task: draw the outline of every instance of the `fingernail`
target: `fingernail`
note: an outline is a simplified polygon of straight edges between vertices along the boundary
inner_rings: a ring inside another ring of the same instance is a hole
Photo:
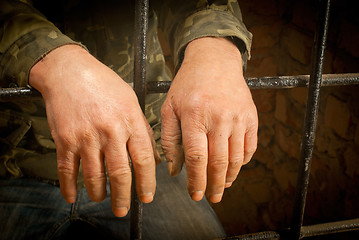
[[[170,175],[172,176],[172,172],[173,162],[168,161],[167,163],[167,167]]]
[[[125,207],[118,207],[120,208],[115,208],[114,210],[114,214],[118,217],[123,217],[127,215],[128,209]]]
[[[76,199],[76,197],[67,197],[66,199],[67,203],[75,203]]]
[[[221,201],[223,194],[215,194],[210,197],[210,201],[213,203],[217,203]]]
[[[140,198],[143,203],[148,203],[152,202],[153,198],[153,193],[151,192],[149,193],[145,193],[140,195]]]
[[[225,184],[225,188],[228,188],[232,186],[232,182],[226,182]]]
[[[161,157],[158,151],[156,151],[155,156],[155,160],[156,164],[160,164],[161,162]]]
[[[203,191],[195,191],[193,192],[191,198],[192,196],[192,200],[196,201],[200,201],[203,197],[203,193],[204,195]]]

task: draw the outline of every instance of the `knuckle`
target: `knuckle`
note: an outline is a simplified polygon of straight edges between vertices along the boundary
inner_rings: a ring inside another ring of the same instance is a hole
[[[114,205],[114,207],[130,206],[131,201],[130,200],[130,196],[116,196],[119,194],[115,194],[117,195],[112,197],[112,201]]]
[[[164,151],[170,151],[170,150],[178,145],[180,145],[179,144],[181,140],[181,134],[171,135],[172,134],[167,134],[162,136],[161,137],[161,144]]]
[[[234,118],[234,115],[232,111],[228,110],[228,111],[226,110],[214,108],[212,111],[211,117],[212,119],[216,124],[221,123],[228,124],[232,122]]]
[[[170,105],[167,101],[165,101],[161,108],[161,117],[164,118],[170,114],[171,114],[172,110],[173,111]]]
[[[235,164],[240,163],[243,161],[244,156],[244,152],[242,151],[237,151],[239,152],[234,152],[230,155],[229,160],[230,163],[233,164],[231,163]]]
[[[187,148],[185,153],[186,155],[186,159],[190,164],[197,165],[201,165],[207,161],[207,157],[200,149],[192,147],[193,148]]]
[[[231,157],[231,159],[229,161],[229,167],[232,167],[230,168],[241,166],[243,162],[243,157]]]
[[[213,160],[209,163],[209,167],[215,172],[221,172],[226,170],[228,166],[228,162],[225,160],[223,160],[227,158],[222,158],[222,160]]]
[[[122,184],[122,183],[127,181],[131,179],[131,169],[128,167],[124,167],[122,168],[112,169],[108,169],[109,179],[110,177],[110,182],[116,185],[118,184]]]
[[[198,92],[192,96],[186,101],[183,102],[182,109],[188,114],[197,115],[205,110],[211,102],[211,98],[204,93],[200,93]]]
[[[106,181],[106,178],[104,174],[99,173],[97,174],[91,175],[86,177],[85,180],[87,184],[91,185],[95,185],[99,183],[102,183]]]
[[[138,142],[137,141],[135,147],[133,143],[134,142],[131,142],[132,145],[131,146],[130,155],[132,160],[136,162],[143,161],[148,162],[152,160],[153,158],[153,149],[151,143],[148,141],[141,141],[136,139]],[[135,140],[133,139],[131,139],[131,141]],[[140,137],[137,138],[140,139]]]
[[[75,133],[74,132],[74,131],[67,129],[59,129],[56,134],[56,137],[54,137],[55,141],[57,140],[60,144],[62,146],[66,148],[73,146],[77,143],[77,138]]]
[[[70,177],[74,176],[75,172],[74,174],[74,169],[72,165],[73,164],[66,163],[59,161],[58,162],[58,174],[63,176],[66,177]]]

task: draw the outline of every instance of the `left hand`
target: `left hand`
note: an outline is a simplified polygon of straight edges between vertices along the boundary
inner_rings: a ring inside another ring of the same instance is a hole
[[[169,91],[165,102],[162,107],[162,147],[168,163],[169,172],[173,176],[179,173],[185,161],[187,172],[187,185],[189,193],[194,201],[201,200],[205,191],[209,200],[214,203],[221,201],[224,189],[231,186],[237,176],[242,165],[249,162],[257,147],[257,135],[258,121],[256,109],[252,99],[251,94],[243,76],[241,55],[237,47],[231,42],[224,38],[205,37],[193,41],[186,47],[184,60],[175,78]]]

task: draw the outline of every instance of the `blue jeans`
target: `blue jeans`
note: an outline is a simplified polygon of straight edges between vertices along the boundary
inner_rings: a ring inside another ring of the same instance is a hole
[[[111,210],[109,193],[103,202],[97,203],[93,202],[88,198],[86,189],[79,190],[76,202],[72,204],[66,203],[61,194],[59,188],[36,180],[22,178],[24,179],[0,180],[0,239],[87,239],[130,239],[130,214],[123,218],[118,218],[114,216]],[[216,215],[205,199],[199,202],[192,201],[187,192],[185,168],[181,175],[174,178],[168,175],[165,162],[157,166],[157,187],[154,201],[149,204],[144,204],[143,213],[143,228],[142,233],[143,239],[210,239],[224,237],[225,233]]]

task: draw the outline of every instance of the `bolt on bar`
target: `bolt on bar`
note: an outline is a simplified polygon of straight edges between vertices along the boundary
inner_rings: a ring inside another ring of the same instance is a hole
[[[327,35],[329,12],[330,4],[330,0],[325,0],[319,1],[319,14],[317,20],[317,27],[316,29],[314,46],[312,52],[312,67],[309,84],[308,94],[304,127],[302,138],[302,143],[296,190],[294,202],[292,219],[290,231],[290,239],[300,239],[304,213],[307,192],[310,172],[312,153],[313,149],[319,104],[319,99],[322,76],[322,71],[325,47]]]
[[[148,27],[148,0],[136,0],[135,5],[135,16],[134,29],[135,33],[134,50],[134,88],[141,108],[144,114],[145,112],[146,81],[146,43]],[[136,187],[134,173],[132,177],[131,198],[131,217],[130,234],[130,238],[138,240],[142,239],[142,217],[143,209],[142,202],[138,198],[136,191]]]

